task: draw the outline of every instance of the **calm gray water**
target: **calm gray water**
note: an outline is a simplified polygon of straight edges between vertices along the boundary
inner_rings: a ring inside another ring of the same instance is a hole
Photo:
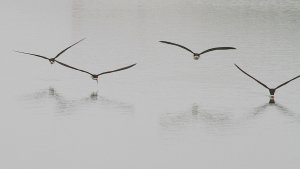
[[[281,168],[296,169],[300,168],[300,91],[300,78],[281,88],[276,93],[276,104],[268,105],[268,91],[234,67],[234,62],[271,87],[275,87],[291,78],[300,74],[300,3],[296,0],[283,1],[275,0],[253,0],[240,1],[204,0],[171,1],[117,0],[110,1],[80,0],[31,1],[3,1],[0,8],[1,53],[0,72],[1,77],[0,140],[0,168],[15,169],[23,168],[34,169],[96,169],[100,168],[119,169],[252,169]],[[58,60],[96,73],[136,63],[135,67],[121,72],[100,77],[98,85],[86,74],[68,69],[57,64],[52,65],[41,59],[13,52],[18,50],[42,54],[50,57],[55,55],[62,49],[84,37],[88,38],[63,54]],[[208,48],[218,46],[234,46],[239,50],[217,51],[205,54],[198,61],[194,61],[189,53],[177,47],[159,43],[158,40],[177,42],[199,52]]]

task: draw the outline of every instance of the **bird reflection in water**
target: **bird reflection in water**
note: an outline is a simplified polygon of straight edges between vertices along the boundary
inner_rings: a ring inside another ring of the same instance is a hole
[[[48,92],[49,96],[50,96],[56,99],[56,100],[60,99],[64,99],[60,96],[60,94],[56,92],[56,91],[53,87],[49,87]]]
[[[249,118],[256,118],[261,115],[267,112],[269,108],[274,108],[283,115],[291,118],[296,121],[300,122],[300,116],[292,111],[290,110],[286,107],[278,103],[267,103],[255,108],[254,109],[252,113],[251,113]]]
[[[101,108],[96,110],[109,109],[113,109],[111,110],[117,109],[119,113],[120,112],[125,113],[133,113],[134,109],[132,105],[127,103],[122,102],[108,99],[102,96],[99,96],[97,91],[92,92],[88,97],[84,97],[80,99],[68,99],[65,97],[54,88],[52,87],[47,88],[49,89],[41,90],[30,95],[25,96],[26,101],[30,100],[34,101],[35,105],[37,100],[45,104],[45,100],[43,99],[48,99],[54,101],[55,101],[55,105],[56,113],[59,113],[59,115],[64,115],[73,114],[77,109],[82,108],[87,108],[91,107],[90,104],[92,104],[95,106],[101,106],[99,107]]]
[[[98,91],[96,92],[92,92],[90,95],[90,99],[93,100],[97,100],[98,98]]]
[[[182,113],[183,112],[177,113],[170,113],[162,115],[160,119],[160,124],[162,127],[164,131],[173,131],[171,132],[178,131],[188,128],[201,128],[211,133],[215,133],[219,131],[219,130],[223,130],[227,128],[230,128],[236,123],[235,118],[231,112],[214,110],[210,110],[201,108],[197,104],[193,104],[190,110]]]
[[[211,125],[224,125],[230,123],[230,114],[227,112],[220,112],[216,113],[216,112],[212,110],[210,111],[202,109],[199,109],[199,106],[196,104],[195,103],[192,107],[192,111],[191,111],[194,118],[200,119],[205,122],[206,122]]]

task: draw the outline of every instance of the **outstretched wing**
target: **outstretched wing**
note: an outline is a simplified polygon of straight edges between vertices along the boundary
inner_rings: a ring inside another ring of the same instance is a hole
[[[31,55],[39,57],[44,59],[49,60],[49,58],[47,58],[47,57],[35,54],[24,52],[14,50],[14,51],[19,53]]]
[[[194,52],[186,47],[175,43],[164,41],[159,41],[159,42],[168,44],[177,46],[182,48],[194,54]]]
[[[276,87],[275,89],[277,89],[281,87],[294,80],[300,77],[300,75],[298,76],[297,76],[290,80]]]
[[[247,73],[238,66],[235,64],[234,64],[238,69],[248,76],[256,81],[263,86],[268,89],[270,89],[270,88],[258,80],[256,79],[252,76]]]
[[[91,75],[93,75],[91,73],[77,68],[71,66],[56,60],[57,64],[58,62],[59,64],[72,69],[77,70],[82,72],[87,73]]]
[[[237,49],[233,47],[214,47],[216,48],[211,48],[204,51],[200,53],[200,55],[211,51],[218,50],[224,50],[233,49]]]
[[[59,53],[54,57],[56,59],[58,57],[67,50],[77,44],[85,39],[84,37],[83,39],[82,39],[79,41],[66,48]]]
[[[99,74],[98,75],[98,76],[101,75],[115,72],[124,70],[132,67],[136,65],[136,64],[137,63],[133,64],[132,65],[121,68],[115,70],[103,72]]]

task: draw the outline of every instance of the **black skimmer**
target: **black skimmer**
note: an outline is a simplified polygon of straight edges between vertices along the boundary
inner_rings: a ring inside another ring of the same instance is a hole
[[[51,58],[50,58],[40,55],[26,52],[18,51],[15,50],[15,52],[26,54],[35,56],[48,60],[52,65],[60,55],[70,48],[77,44],[85,39],[84,37],[83,39],[82,39],[79,41],[66,48],[57,54],[55,57]]]
[[[175,43],[164,41],[159,41],[159,42],[168,44],[177,46],[182,48],[192,53],[194,58],[194,60],[198,60],[200,58],[200,54],[201,55],[208,52],[216,50],[224,50],[233,49],[237,49],[233,47],[217,47],[208,49],[200,53],[196,53],[191,50],[190,49],[186,47]]]
[[[80,69],[74,67],[61,62],[56,60],[56,62],[66,67],[76,70],[86,73],[90,75],[91,75],[92,79],[97,81],[98,84],[98,78],[101,74],[102,75],[115,72],[124,70],[132,67],[136,65],[136,63],[128,66],[124,67],[114,70],[104,72],[97,74],[93,74],[87,71]]]
[[[269,103],[275,103],[274,97],[275,93],[276,90],[281,87],[296,79],[300,77],[300,75],[297,76],[281,84],[275,88],[270,88],[266,85],[252,76],[247,73],[238,66],[235,64],[234,64],[238,69],[248,76],[253,79],[264,87],[268,89],[270,94],[270,99]]]

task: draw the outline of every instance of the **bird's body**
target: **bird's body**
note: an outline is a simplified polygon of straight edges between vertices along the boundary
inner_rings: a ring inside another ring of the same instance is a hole
[[[98,75],[92,74],[91,76],[93,80],[98,80]]]
[[[49,58],[45,56],[40,55],[26,52],[18,51],[14,51],[16,52],[24,54],[32,55],[35,56],[48,60],[50,63],[51,64],[55,63],[56,60],[59,56],[70,48],[77,44],[85,39],[84,37],[83,39],[82,39],[79,41],[75,43],[70,46],[69,46],[57,54],[55,57]]]
[[[200,58],[200,54],[198,53],[194,53],[193,56],[194,60],[198,60]]]
[[[270,88],[266,85],[249,74],[247,73],[238,66],[235,64],[236,67],[242,72],[248,76],[253,79],[264,87],[268,89],[270,96],[270,102],[268,103],[275,103],[275,96],[274,96],[277,89],[283,86],[296,79],[300,77],[300,75],[297,76],[281,84],[275,88]]]
[[[50,64],[54,64],[56,58],[50,58],[49,60]]]
[[[98,79],[100,75],[102,75],[115,72],[124,70],[132,67],[136,65],[137,64],[134,64],[124,67],[114,70],[110,71],[103,72],[98,74],[93,74],[87,71],[80,69],[74,67],[61,62],[56,60],[57,64],[58,62],[59,64],[72,69],[86,73],[90,75],[91,75],[92,79],[97,81],[98,83]]]
[[[193,54],[193,56],[194,60],[198,60],[200,58],[200,54],[201,55],[208,52],[216,50],[224,50],[233,49],[237,49],[233,47],[217,47],[208,49],[200,53],[196,53],[194,52],[190,49],[182,45],[177,44],[172,42],[164,41],[159,41],[159,42],[172,45],[177,46],[186,50]]]

